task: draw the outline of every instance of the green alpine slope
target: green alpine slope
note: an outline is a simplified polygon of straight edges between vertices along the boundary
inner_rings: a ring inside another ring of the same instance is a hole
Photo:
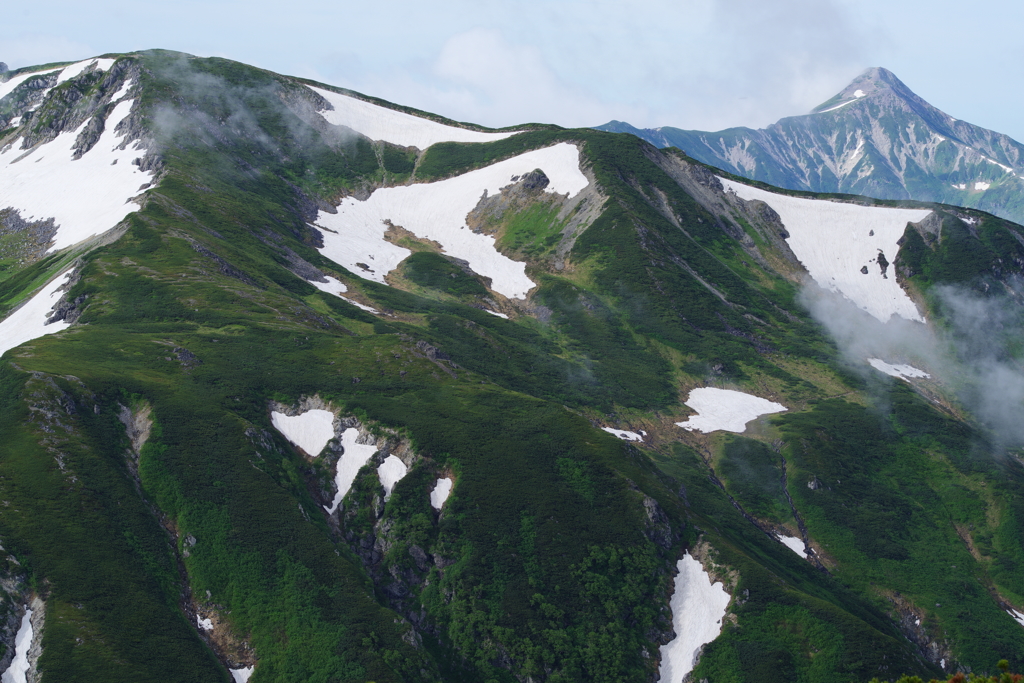
[[[713,170],[683,154],[616,133],[528,125],[481,142],[440,141],[422,148],[361,133],[399,113],[435,122],[443,137],[495,133],[345,91],[223,60],[149,51],[108,57],[63,82],[41,67],[0,102],[0,180],[27,179],[22,165],[73,139],[83,161],[97,158],[105,130],[120,134],[146,181],[111,231],[53,250],[66,226],[29,209],[28,192],[0,195],[1,240],[18,247],[0,275],[0,342],[49,318],[51,324],[0,357],[0,544],[4,553],[0,664],[12,658],[26,605],[31,605],[36,645],[29,658],[41,681],[288,681],[655,681],[680,624],[708,620],[692,602],[673,615],[676,565],[687,553],[729,594],[729,605],[700,651],[692,680],[831,682],[993,671],[999,658],[1024,663],[1024,629],[1007,610],[1024,611],[1024,439],[985,400],[970,372],[982,365],[1010,384],[1021,366],[1019,277],[1024,273],[1024,228],[973,209],[803,194],[806,198],[928,209],[931,218],[906,226],[890,272],[927,312],[934,356],[890,359],[949,365],[926,380],[889,378],[866,365],[807,298],[803,269],[774,210],[726,191]],[[338,223],[360,203],[414,189],[428,193],[534,151],[542,161],[475,199],[464,228],[516,265],[534,285],[523,298],[501,293],[506,272],[453,254],[457,246],[382,212],[385,234],[352,270],[327,256],[341,234],[356,251],[367,233],[355,223]],[[690,431],[676,425],[695,414],[684,402],[696,388],[730,389],[780,403],[787,410],[751,420],[741,431]],[[975,297],[1000,314],[996,356],[982,354],[958,305]],[[327,120],[328,98],[309,86],[376,107],[340,126]],[[289,431],[284,420],[327,415],[323,450]],[[355,465],[338,504],[336,475],[361,451],[374,454]],[[578,168],[564,168],[541,151],[578,151]],[[37,292],[70,272],[66,285],[40,306]],[[392,266],[382,256],[394,246],[409,252]],[[582,177],[581,190],[560,191],[564,177]],[[795,553],[781,537],[811,550]]]

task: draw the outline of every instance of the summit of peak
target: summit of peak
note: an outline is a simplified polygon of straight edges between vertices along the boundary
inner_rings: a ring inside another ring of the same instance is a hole
[[[850,82],[847,86],[834,96],[814,109],[811,113],[821,113],[837,109],[860,99],[883,93],[891,93],[903,99],[909,99],[918,97],[897,77],[890,71],[882,67],[873,67],[866,70]]]

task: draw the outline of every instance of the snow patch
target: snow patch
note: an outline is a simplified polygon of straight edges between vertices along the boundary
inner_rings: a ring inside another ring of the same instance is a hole
[[[337,463],[335,480],[337,491],[331,505],[324,508],[332,515],[338,507],[342,499],[350,489],[359,471],[365,464],[377,451],[377,447],[372,444],[359,444],[355,442],[359,434],[359,430],[355,428],[348,428],[342,435],[343,454]]]
[[[795,537],[784,536],[780,536],[779,539],[781,543],[799,555],[805,558],[805,559],[809,557],[806,551],[803,540]]]
[[[96,70],[105,72],[113,65],[115,59],[108,58],[102,59],[94,58],[71,64],[63,69],[57,81],[57,86],[78,76],[87,70],[91,66],[95,66]]]
[[[1012,168],[1001,163],[988,157],[984,157],[985,161],[991,164],[997,165],[1005,171],[1010,173],[1014,170]]]
[[[474,131],[447,125],[430,120],[370,103],[356,98],[315,87],[307,86],[332,104],[333,109],[319,113],[328,123],[347,127],[373,140],[383,140],[399,146],[411,146],[424,149],[438,142],[488,142],[507,138],[520,131],[493,133]]]
[[[891,376],[906,380],[912,378],[929,378],[931,374],[906,364],[893,365],[876,358],[870,358],[867,362],[873,367],[883,373]]]
[[[992,186],[989,182],[978,181],[974,183],[974,190],[979,191],[983,191],[988,189]]]
[[[46,322],[52,309],[61,298],[61,293],[57,291],[74,272],[68,271],[52,280],[27,302],[0,323],[0,355],[13,348],[44,335],[56,333],[71,326],[66,321]]]
[[[15,638],[15,654],[8,668],[0,677],[0,683],[26,683],[29,666],[28,654],[33,638],[33,630],[31,622],[33,610],[26,608],[26,612],[22,619],[21,624]]]
[[[698,430],[704,433],[708,433],[719,430],[741,433],[745,431],[747,423],[762,415],[786,411],[785,407],[772,401],[738,391],[707,387],[693,389],[684,404],[697,411],[697,415],[690,416],[687,421],[674,423],[689,431]]]
[[[383,239],[388,227],[385,220],[402,227],[420,237],[439,242],[447,254],[467,261],[474,272],[492,279],[492,289],[510,298],[523,298],[536,284],[525,275],[525,264],[508,258],[496,250],[494,236],[475,233],[466,226],[466,216],[483,197],[497,193],[511,182],[511,177],[524,175],[538,168],[542,169],[551,181],[545,191],[574,196],[586,187],[589,182],[579,168],[579,149],[571,143],[559,143],[550,147],[529,152],[475,171],[441,181],[378,189],[364,202],[351,197],[342,200],[335,214],[320,212],[316,226],[323,228],[323,246],[319,250],[325,256],[361,277],[386,284],[384,277],[412,252]]]
[[[958,183],[960,184],[955,184],[951,185],[953,188],[961,190],[966,190],[967,185],[965,184],[967,183]]]
[[[247,683],[253,672],[254,667],[246,667],[248,668],[233,669],[229,669],[233,679],[234,683]]]
[[[899,285],[893,267],[888,268],[885,277],[877,263],[880,251],[891,262],[895,260],[907,223],[920,221],[930,214],[931,210],[863,206],[846,203],[795,197],[768,192],[720,177],[722,184],[743,200],[760,200],[771,206],[779,215],[790,236],[785,240],[818,285],[841,294],[882,322],[886,322],[893,314],[914,321],[925,321],[916,306]],[[861,270],[866,264],[871,264],[866,275]]]
[[[508,320],[510,318],[507,315],[502,313],[486,309],[483,309],[484,311],[485,312],[498,317]]]
[[[213,630],[214,625],[211,619],[207,618],[202,618],[197,616],[197,623],[199,628],[203,630],[208,631]]]
[[[439,511],[448,498],[451,492],[453,484],[452,479],[448,478],[438,478],[434,488],[430,494],[430,505]]]
[[[1010,609],[1009,612],[1012,617],[1022,626],[1024,626],[1024,614],[1020,613],[1013,609]],[[20,637],[20,631],[19,634]]]
[[[694,668],[696,654],[701,647],[715,639],[721,631],[723,618],[731,598],[720,582],[713,583],[701,564],[688,553],[677,564],[678,573],[675,578],[674,589],[670,604],[675,638],[661,647],[660,680],[665,683],[680,683]]]
[[[139,207],[128,203],[152,177],[153,172],[140,170],[131,162],[140,155],[134,144],[122,150],[116,147],[122,143],[122,136],[114,132],[115,127],[130,114],[134,100],[123,100],[112,109],[106,120],[104,130],[95,146],[78,160],[73,159],[75,141],[85,122],[78,130],[62,132],[56,139],[25,152],[16,142],[8,145],[0,153],[0,208],[10,207],[18,210],[26,221],[44,220],[52,217],[59,227],[50,251],[62,249],[110,229]]]
[[[635,432],[615,429],[604,427],[601,430],[614,435],[626,441],[635,441],[642,442],[643,440],[642,436]]]
[[[863,90],[857,89],[854,93],[854,97],[859,98],[866,96],[866,95]]]
[[[385,491],[384,501],[389,500],[394,487],[408,472],[408,468],[402,460],[394,455],[389,455],[377,469],[378,477]]]
[[[326,445],[334,436],[334,413],[321,409],[314,409],[295,416],[289,416],[283,413],[275,411],[271,413],[272,425],[292,443],[300,448],[311,456],[318,456]]]

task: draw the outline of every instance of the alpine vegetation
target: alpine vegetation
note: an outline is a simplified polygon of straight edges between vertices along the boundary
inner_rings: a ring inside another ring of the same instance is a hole
[[[225,60],[151,50],[0,72],[0,670],[5,680],[135,682],[566,681],[863,681],[906,674],[928,679],[1024,663],[1024,438],[1023,433],[1024,227],[963,205],[818,194],[766,185],[621,133],[534,124],[493,131],[354,92]],[[824,121],[870,114],[899,89],[877,73],[814,114]],[[945,180],[966,186],[930,202],[1008,191],[1001,166],[984,162]],[[1010,146],[990,159],[1016,169]]]

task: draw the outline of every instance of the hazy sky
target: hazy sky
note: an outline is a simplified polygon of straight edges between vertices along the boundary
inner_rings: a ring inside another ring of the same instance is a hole
[[[97,0],[87,3],[51,0],[7,6],[0,28],[0,59],[13,67],[157,47],[206,56],[223,56],[283,73],[308,77],[459,119],[495,126],[542,120],[566,126],[598,125],[614,118],[642,126],[666,125],[713,130],[736,125],[762,126],[787,115],[802,114],[834,94],[868,66],[886,66],[922,97],[953,116],[1024,140],[1024,58],[1024,3],[996,0],[974,8],[959,0],[692,0],[649,1],[563,0],[500,2],[494,0],[338,2],[195,1]]]

